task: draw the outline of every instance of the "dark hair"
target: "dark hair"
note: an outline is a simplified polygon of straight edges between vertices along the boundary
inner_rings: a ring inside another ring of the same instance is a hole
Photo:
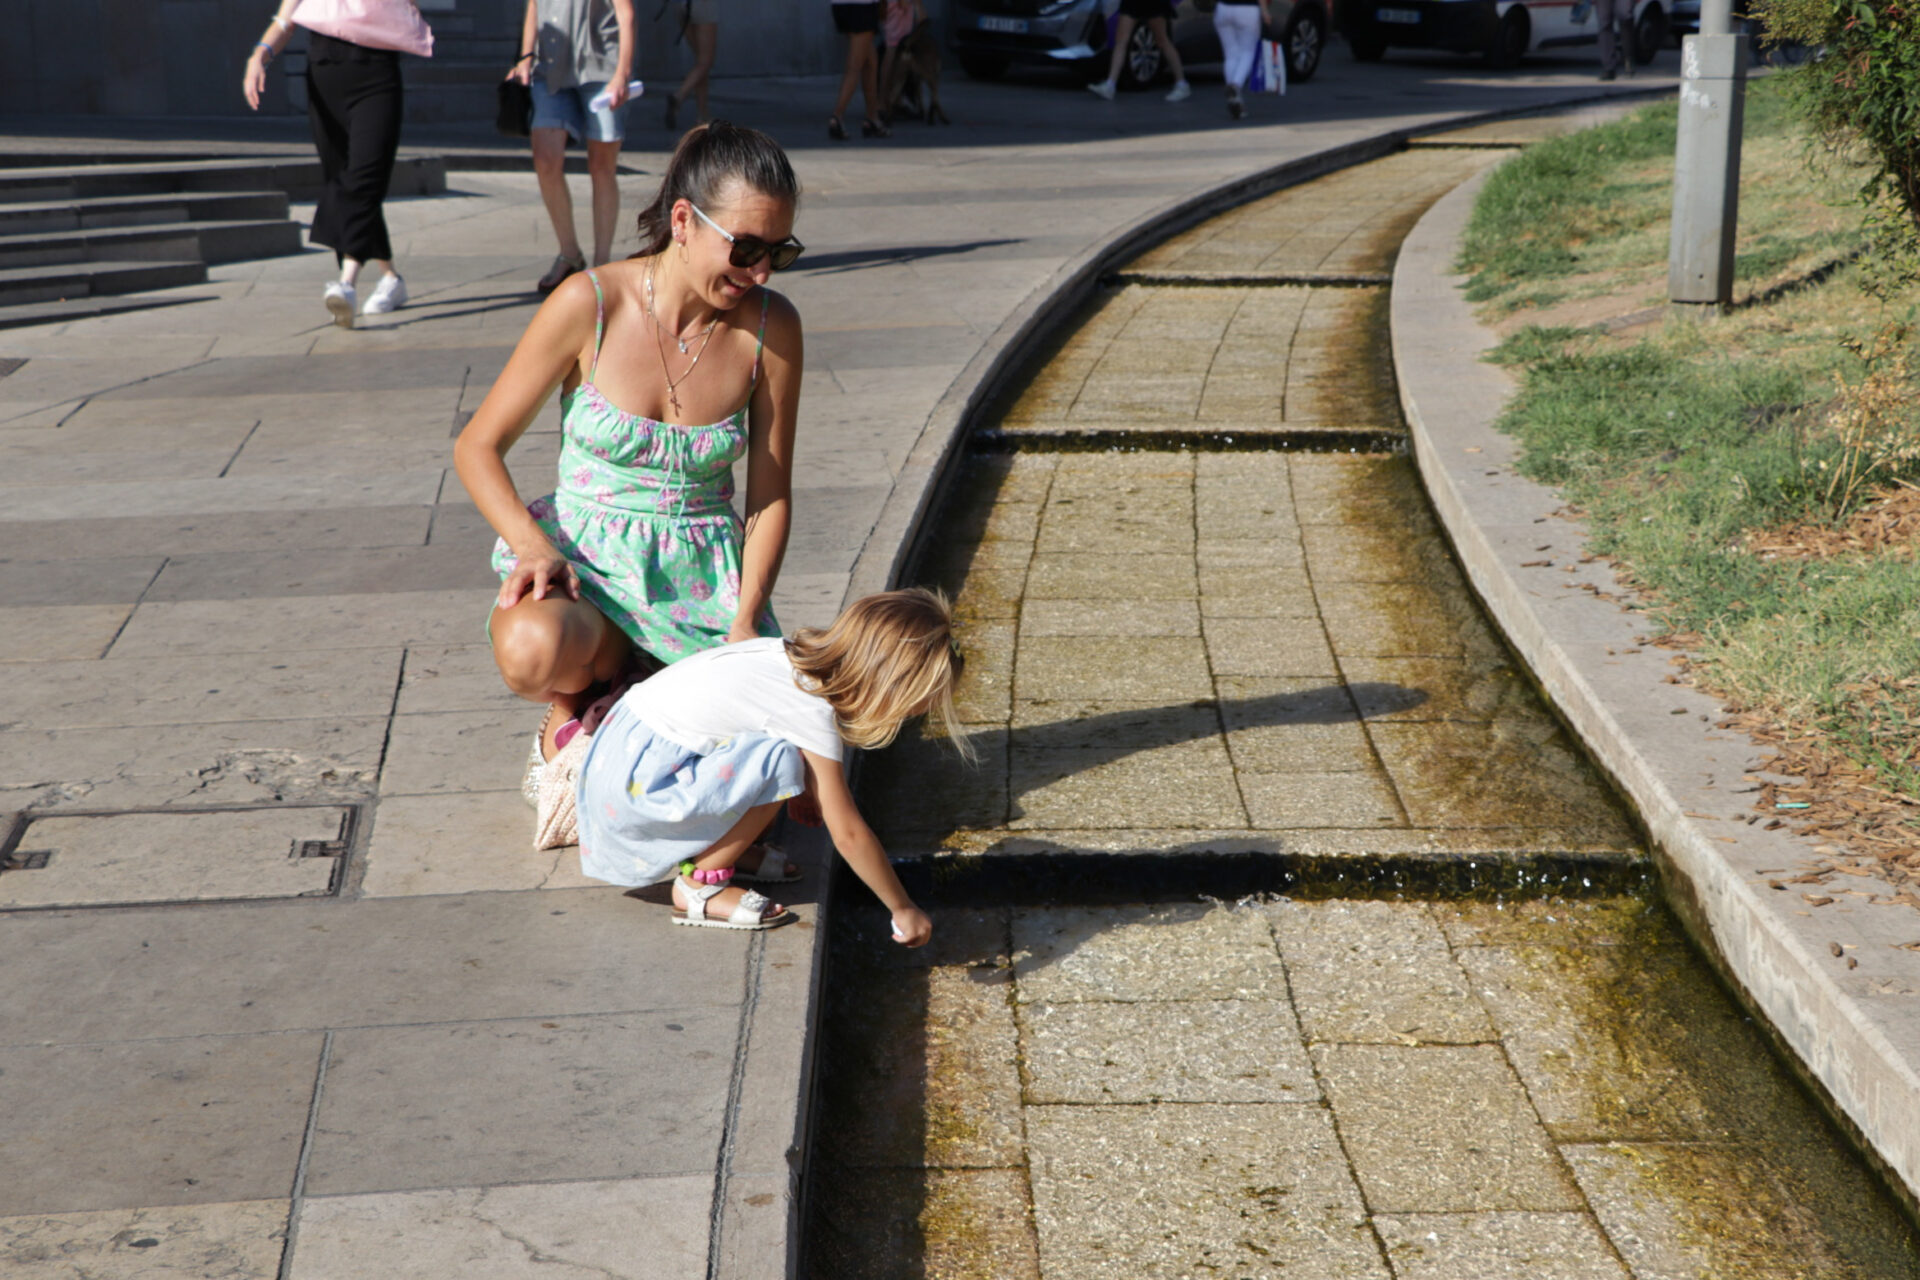
[[[680,198],[702,206],[714,204],[727,184],[738,181],[751,191],[797,204],[800,194],[798,181],[786,154],[771,137],[760,131],[719,120],[690,129],[677,145],[655,199],[638,216],[638,229],[642,244],[639,256],[662,253],[672,241],[671,212]]]

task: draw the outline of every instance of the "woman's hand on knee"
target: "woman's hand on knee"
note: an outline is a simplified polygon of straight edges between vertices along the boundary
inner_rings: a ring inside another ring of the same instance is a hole
[[[559,594],[572,601],[581,598],[576,568],[560,554],[550,551],[518,557],[514,567],[503,581],[498,598],[498,608],[509,609],[523,599],[542,600]]]

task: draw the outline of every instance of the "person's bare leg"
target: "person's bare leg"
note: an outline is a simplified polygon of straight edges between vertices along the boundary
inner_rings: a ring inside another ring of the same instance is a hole
[[[581,248],[574,224],[574,211],[565,171],[566,130],[555,128],[532,129],[531,142],[535,170],[541,195],[555,233],[560,254],[573,261],[582,260]]]
[[[833,115],[833,119],[843,119],[847,108],[860,81],[860,51],[863,46],[870,50],[872,37],[870,33],[849,34],[845,68]]]
[[[765,831],[784,802],[776,801],[749,809],[724,836],[693,861],[697,869],[707,870],[732,868]],[[725,917],[731,913],[747,890],[730,886],[708,901],[706,911],[709,916]],[[688,904],[681,877],[675,877],[672,901],[676,909],[684,911]],[[776,903],[769,906],[766,916],[778,915],[785,908]]]
[[[1117,17],[1108,75],[1105,84],[1117,85],[1128,44],[1137,23],[1131,16],[1123,13]]]
[[[874,36],[871,32],[855,38],[864,42],[863,64],[861,71],[861,85],[866,108],[866,120],[878,122],[882,119],[878,112],[879,100],[877,80],[878,62],[874,47]]]
[[[619,141],[605,142],[588,141],[587,146],[588,165],[591,179],[594,249],[591,265],[598,267],[609,259],[618,215],[620,198],[617,182],[618,159],[622,145]]]
[[[1176,82],[1185,81],[1184,69],[1176,49],[1170,38],[1167,22],[1164,18],[1155,18],[1150,21],[1149,30],[1172,70]]]
[[[494,608],[489,627],[496,663],[509,690],[522,698],[551,705],[559,714],[548,715],[542,742],[543,754],[552,755],[553,737],[559,726],[582,711],[592,686],[610,681],[618,675],[632,647],[624,634],[589,602],[550,598],[538,601],[523,599],[509,609]]]
[[[684,104],[691,98],[696,101],[699,119],[704,122],[707,118],[710,73],[715,61],[717,45],[717,23],[697,23],[687,27],[687,40],[695,59],[694,64],[672,96],[676,103]]]

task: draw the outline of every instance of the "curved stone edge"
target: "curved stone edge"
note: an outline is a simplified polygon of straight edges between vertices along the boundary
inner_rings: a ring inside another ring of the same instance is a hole
[[[1401,248],[1391,294],[1392,347],[1414,458],[1439,517],[1481,601],[1558,710],[1636,810],[1651,837],[1670,903],[1719,969],[1789,1050],[1830,1109],[1881,1166],[1912,1211],[1920,1193],[1920,959],[1891,945],[1920,937],[1920,915],[1899,905],[1869,906],[1862,896],[1811,908],[1796,885],[1770,890],[1766,872],[1793,874],[1817,858],[1813,841],[1747,823],[1754,806],[1741,775],[1757,768],[1762,748],[1742,735],[1714,729],[1724,709],[1692,687],[1669,683],[1671,654],[1635,643],[1647,625],[1639,615],[1578,585],[1627,594],[1604,564],[1581,564],[1586,527],[1556,514],[1562,504],[1557,493],[1514,472],[1515,443],[1492,426],[1515,387],[1507,373],[1479,359],[1498,339],[1474,317],[1451,265],[1485,173],[1445,196],[1424,215]],[[1881,881],[1859,879],[1846,888],[1892,893]],[[1856,970],[1832,954],[1832,943],[1860,962]]]

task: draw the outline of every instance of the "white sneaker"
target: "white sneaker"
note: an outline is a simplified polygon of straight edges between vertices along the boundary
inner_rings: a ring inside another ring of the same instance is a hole
[[[354,286],[335,280],[326,286],[323,295],[323,301],[335,324],[346,329],[353,329],[357,298]]]
[[[1087,85],[1088,90],[1104,100],[1111,101],[1115,99],[1116,87],[1112,80],[1104,80]]]
[[[1190,84],[1186,80],[1182,79],[1177,81],[1173,87],[1165,96],[1165,100],[1169,102],[1178,102],[1183,101],[1191,97],[1192,92]]]
[[[365,315],[379,315],[389,313],[407,305],[408,295],[403,279],[398,273],[388,272],[365,303],[361,313]]]

